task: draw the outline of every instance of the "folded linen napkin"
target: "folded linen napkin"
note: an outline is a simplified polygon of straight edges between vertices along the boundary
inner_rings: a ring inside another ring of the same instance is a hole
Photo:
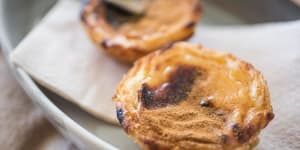
[[[100,118],[111,122],[116,123],[114,108],[111,98],[115,88],[122,77],[129,67],[119,63],[95,48],[84,32],[80,24],[78,14],[80,5],[79,2],[71,0],[62,0],[55,6],[43,20],[20,44],[12,55],[12,61],[22,68],[40,83],[50,89],[74,103],[75,103],[88,112]],[[300,78],[300,21],[283,23],[272,23],[264,25],[224,27],[205,26],[200,24],[195,35],[190,41],[196,43],[200,43],[207,47],[214,48],[218,50],[229,52],[251,63],[262,72],[269,85],[273,107],[274,106],[275,118],[263,133],[258,149],[291,150],[300,148],[300,130],[299,126],[300,122],[299,116],[300,112]]]

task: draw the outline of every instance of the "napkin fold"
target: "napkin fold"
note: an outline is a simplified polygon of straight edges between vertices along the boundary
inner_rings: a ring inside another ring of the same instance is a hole
[[[80,24],[79,17],[79,2],[71,0],[61,0],[49,13],[43,20],[20,44],[11,56],[12,61],[22,68],[41,84],[79,106],[88,112],[100,118],[113,123],[116,123],[114,108],[111,98],[118,83],[121,79],[123,75],[130,67],[119,63],[95,48],[88,38]],[[244,26],[231,26],[227,27],[198,25],[196,34],[189,41],[193,43],[200,43],[207,47],[222,51],[229,52],[249,62],[262,72],[269,86],[270,90],[272,103],[274,110],[275,118],[263,132],[261,136],[261,141],[257,149],[266,150],[289,150],[300,149],[300,120],[299,116],[300,112],[300,34],[300,21],[296,21],[283,23],[272,23],[260,25]]]

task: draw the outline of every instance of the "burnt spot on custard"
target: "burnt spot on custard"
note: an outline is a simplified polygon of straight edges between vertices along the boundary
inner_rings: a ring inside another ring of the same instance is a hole
[[[249,137],[253,135],[256,131],[255,127],[249,124],[249,125],[246,126],[246,132]]]
[[[116,116],[120,124],[124,130],[124,131],[128,133],[129,123],[130,122],[126,121],[125,114],[124,115],[124,110],[120,105],[116,105]]]
[[[170,74],[168,78],[169,80],[166,82],[160,85],[154,87],[150,87],[147,83],[142,84],[142,87],[138,94],[139,94],[139,100],[141,100],[142,104],[142,106],[148,109],[151,109],[165,107],[169,105],[176,104],[187,98],[197,77],[202,75],[202,71],[198,68],[192,66],[180,65],[182,66],[178,66],[176,70]]]
[[[270,112],[268,112],[266,116],[267,116],[267,120],[269,121],[273,120],[274,116],[275,116],[274,113]]]
[[[155,150],[159,149],[159,145],[157,145],[154,141],[148,140],[144,140],[144,144],[150,149],[148,150]]]
[[[239,124],[233,124],[232,129],[233,134],[237,139],[240,143],[243,143],[244,139],[244,134],[242,129]]]
[[[120,124],[122,124],[123,120],[124,120],[124,116],[123,109],[120,107],[118,107],[117,106],[116,111],[117,118]]]
[[[106,39],[105,39],[101,41],[100,44],[103,48],[109,48],[108,40]]]
[[[236,138],[239,143],[244,143],[248,141],[254,134],[257,130],[255,129],[258,129],[254,126],[250,124],[249,123],[246,127],[242,128],[239,124],[233,124],[232,129],[233,134]]]

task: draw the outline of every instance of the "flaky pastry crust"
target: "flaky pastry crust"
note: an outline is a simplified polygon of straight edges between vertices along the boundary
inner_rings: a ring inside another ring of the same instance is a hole
[[[157,51],[146,56],[138,60],[128,74],[124,77],[119,86],[113,99],[116,104],[118,118],[125,131],[141,145],[143,149],[150,150],[159,150],[163,149],[178,150],[191,150],[195,149],[204,150],[248,150],[253,148],[258,142],[258,136],[261,130],[272,120],[274,116],[270,102],[269,92],[265,81],[261,73],[248,63],[226,53],[214,51],[203,47],[182,42],[173,44],[168,48]]]
[[[114,27],[108,20],[106,13],[106,9],[102,0],[89,0],[83,7],[81,15],[81,21],[91,39],[97,46],[116,58],[126,62],[132,62],[141,57],[153,51],[166,46],[174,42],[187,39],[189,37],[194,33],[195,26],[199,18],[202,13],[200,5],[198,0],[149,0],[146,11],[142,16],[124,22]],[[117,17],[114,17],[115,22]]]

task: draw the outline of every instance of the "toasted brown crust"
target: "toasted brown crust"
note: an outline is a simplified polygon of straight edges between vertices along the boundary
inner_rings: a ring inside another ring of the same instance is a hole
[[[175,150],[184,149],[189,150],[193,149],[210,150],[245,150],[252,149],[258,142],[258,136],[260,131],[272,120],[274,116],[270,102],[269,94],[267,86],[261,74],[251,65],[229,54],[218,52],[195,45],[179,42],[163,50],[157,51],[142,58],[137,61],[134,66],[124,78],[117,89],[113,99],[116,104],[118,109],[122,109],[121,123],[126,132],[138,142],[145,149],[154,150],[170,149]]]
[[[89,0],[83,7],[81,15],[81,21],[92,41],[100,48],[104,50],[109,54],[118,59],[127,62],[132,62],[141,57],[151,52],[174,42],[184,40],[191,36],[194,32],[195,26],[198,21],[202,11],[200,4],[198,0],[149,0],[148,4],[149,4],[145,14],[138,19],[123,23],[117,27],[114,27],[107,21],[105,7],[102,0]]]

